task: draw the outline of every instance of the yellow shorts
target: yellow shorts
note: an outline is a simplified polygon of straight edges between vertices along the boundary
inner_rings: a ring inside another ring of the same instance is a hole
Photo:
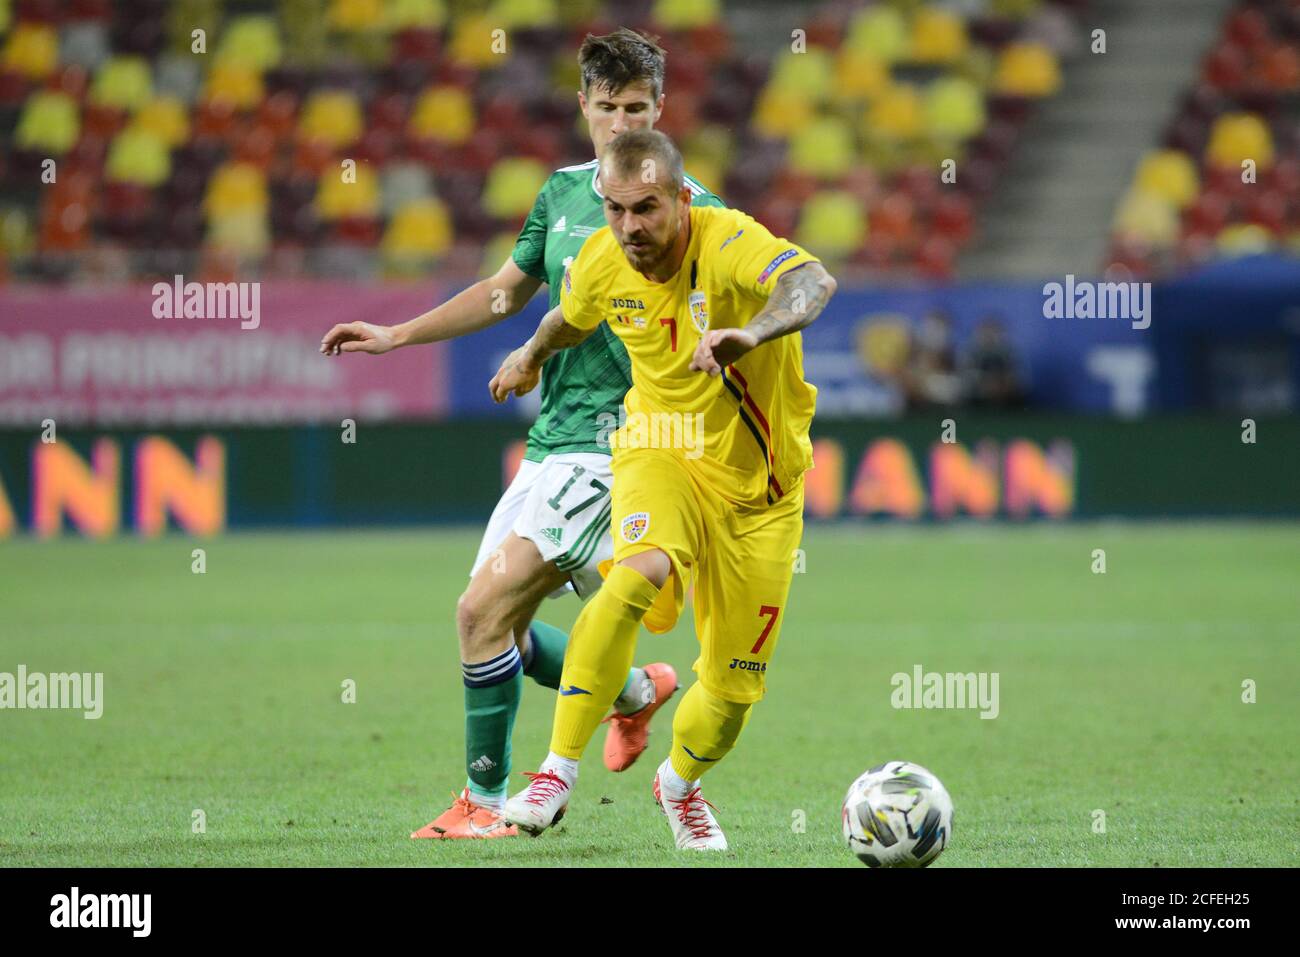
[[[615,563],[646,550],[659,549],[668,555],[675,571],[643,621],[651,633],[665,633],[675,625],[693,580],[696,633],[702,650],[693,668],[707,691],[732,702],[751,703],[764,697],[766,672],[780,633],[803,524],[803,481],[772,505],[753,509],[729,503],[698,480],[679,451],[649,448],[617,451],[613,459],[612,527]]]

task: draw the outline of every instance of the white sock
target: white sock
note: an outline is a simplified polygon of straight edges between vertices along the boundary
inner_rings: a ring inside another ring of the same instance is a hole
[[[688,781],[680,776],[673,768],[670,759],[665,759],[659,769],[660,788],[662,794],[677,800],[684,799],[688,793],[698,787],[698,781]]]
[[[620,714],[629,715],[637,712],[654,702],[656,695],[654,681],[640,668],[632,668],[632,679],[628,684],[625,692],[621,692],[614,702],[614,707]]]
[[[561,756],[553,752],[549,752],[546,760],[542,763],[540,771],[548,771],[556,774],[571,786],[575,783],[578,775],[579,760]]]
[[[499,813],[503,810],[506,799],[506,795],[488,795],[477,791],[471,786],[469,789],[469,799],[475,804],[492,810]]]

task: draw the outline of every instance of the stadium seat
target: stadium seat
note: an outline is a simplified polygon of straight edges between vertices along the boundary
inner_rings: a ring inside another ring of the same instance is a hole
[[[984,99],[980,91],[969,81],[961,77],[951,76],[936,80],[927,88],[924,98],[925,132],[936,141],[947,143],[963,141],[979,133],[985,126]]]
[[[251,68],[259,73],[277,67],[283,57],[278,26],[274,18],[262,15],[246,15],[231,19],[222,34],[216,53],[217,62],[236,63]]]
[[[500,160],[490,168],[483,192],[482,207],[489,215],[501,219],[508,219],[525,216],[530,210],[538,192],[548,176],[548,171],[537,161],[529,159],[507,158]]]
[[[909,56],[911,43],[906,22],[901,14],[891,6],[879,4],[867,8],[859,12],[850,23],[844,43],[846,48],[869,53],[885,63],[892,64]]]
[[[1179,238],[1179,219],[1175,206],[1164,197],[1135,188],[1130,190],[1120,204],[1115,219],[1115,233],[1122,240],[1138,240],[1153,248],[1165,248],[1173,246]]]
[[[828,190],[814,194],[803,207],[796,233],[796,241],[816,255],[834,260],[845,257],[861,245],[867,231],[867,221],[854,195],[842,191]]]
[[[129,127],[117,136],[110,145],[105,168],[106,180],[133,184],[153,188],[165,182],[171,174],[169,152],[166,143],[155,134],[143,128]]]
[[[1056,59],[1050,49],[1038,43],[1011,43],[1001,51],[994,79],[994,88],[1000,93],[1028,98],[1040,98],[1055,94],[1060,87],[1061,79]]]
[[[18,121],[14,142],[20,149],[43,152],[52,156],[62,156],[74,145],[80,134],[80,121],[76,102],[67,94],[59,92],[37,91],[28,98]]]
[[[835,61],[833,91],[835,98],[842,100],[859,100],[875,98],[887,88],[890,82],[890,71],[887,63],[870,51],[846,47],[838,52]]]
[[[376,31],[384,27],[384,0],[331,0],[326,17],[327,23],[332,29],[345,32],[360,31]]]
[[[249,212],[264,213],[268,205],[268,192],[265,174],[258,167],[244,163],[225,163],[214,171],[208,185],[203,204],[204,211],[210,220]]]
[[[0,54],[0,68],[32,80],[41,80],[53,73],[58,64],[59,42],[57,29],[49,24],[29,22],[18,22],[6,39],[3,50]]]
[[[794,135],[791,141],[788,161],[791,169],[815,176],[822,180],[835,180],[846,174],[857,159],[856,145],[852,131],[846,122],[835,116],[825,116],[817,119]]]
[[[346,219],[372,219],[378,216],[380,209],[379,179],[374,169],[368,165],[357,163],[354,181],[346,181],[338,169],[327,169],[320,178],[314,204],[315,213],[321,222],[335,222]]]
[[[143,56],[113,56],[104,63],[95,75],[88,97],[90,103],[121,110],[135,110],[149,102],[153,97],[152,79],[148,61]]]
[[[355,94],[345,90],[322,90],[311,95],[304,105],[299,123],[299,133],[302,138],[318,140],[336,148],[344,147],[356,141],[362,132],[363,124],[360,104]]]
[[[260,103],[264,96],[264,92],[261,74],[255,67],[241,61],[218,59],[212,66],[208,74],[203,94],[204,98],[213,102],[224,102],[241,111],[250,109]]]
[[[443,204],[435,198],[427,197],[407,202],[396,211],[384,233],[382,250],[389,263],[400,267],[411,266],[425,266],[448,251],[452,242],[451,221]]]
[[[110,48],[108,34],[104,24],[93,22],[69,24],[62,33],[61,53],[60,58],[63,63],[80,65],[93,72],[110,57]]]
[[[912,23],[911,37],[910,60],[917,63],[935,65],[952,64],[962,58],[968,50],[968,42],[964,21],[951,11],[936,6],[923,6],[918,10]]]
[[[443,27],[446,23],[447,13],[443,0],[390,0],[385,6],[383,26],[387,29],[395,31],[408,30],[431,30]]]
[[[1141,161],[1135,179],[1136,186],[1144,192],[1162,197],[1180,211],[1194,201],[1200,190],[1199,179],[1194,162],[1184,152],[1173,150],[1160,150],[1147,153]]]
[[[1213,165],[1233,168],[1240,171],[1243,160],[1252,159],[1260,170],[1271,166],[1274,158],[1274,146],[1271,133],[1267,125],[1257,116],[1247,113],[1227,113],[1217,119],[1211,130],[1209,143],[1206,149],[1206,160]]]
[[[880,137],[895,141],[908,141],[916,138],[923,131],[924,113],[921,98],[915,86],[908,83],[897,82],[892,84],[867,108],[863,130],[865,137]]]
[[[257,210],[247,210],[209,218],[206,242],[207,247],[247,257],[256,257],[265,254],[270,246],[270,229],[265,213]]]
[[[412,136],[423,139],[431,139],[453,144],[460,144],[469,139],[475,128],[475,117],[472,102],[466,91],[453,86],[437,86],[426,90],[418,99],[410,117],[409,130]]]

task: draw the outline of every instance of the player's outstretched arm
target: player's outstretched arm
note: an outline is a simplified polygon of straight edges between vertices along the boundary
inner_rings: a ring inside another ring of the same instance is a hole
[[[819,262],[809,262],[786,273],[779,278],[765,307],[743,327],[712,330],[703,336],[692,358],[690,368],[713,375],[719,374],[723,368],[763,343],[805,328],[821,313],[837,287],[836,281]]]
[[[540,378],[541,367],[555,352],[577,345],[586,339],[594,329],[581,330],[565,321],[562,306],[556,306],[543,319],[534,335],[529,341],[506,357],[497,373],[488,384],[495,403],[503,403],[510,394],[521,396],[535,388]]]
[[[443,304],[406,322],[390,327],[360,321],[336,325],[322,338],[320,350],[324,355],[337,355],[343,352],[363,352],[380,355],[402,346],[422,344],[459,337],[482,329],[518,312],[533,296],[542,283],[524,272],[508,258],[497,273],[467,288]]]

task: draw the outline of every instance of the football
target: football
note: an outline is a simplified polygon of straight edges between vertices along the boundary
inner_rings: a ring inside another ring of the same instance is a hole
[[[951,798],[939,778],[922,766],[904,761],[890,761],[873,767],[858,777],[849,788],[842,807],[843,834],[848,846],[861,861],[871,867],[924,867],[933,862],[945,848],[951,836],[953,811]]]

